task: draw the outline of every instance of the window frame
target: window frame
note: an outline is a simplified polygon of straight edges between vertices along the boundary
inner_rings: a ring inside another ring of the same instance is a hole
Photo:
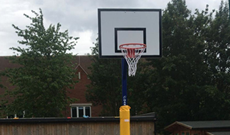
[[[92,103],[87,103],[85,104],[81,103],[75,104],[77,103],[73,104],[70,104],[70,108],[71,118],[82,118],[84,116],[86,116],[86,108],[89,107],[89,114],[90,112],[89,116],[90,115],[89,117],[93,116],[92,115],[92,108],[91,110]],[[83,116],[82,117],[79,117],[79,108],[82,107],[83,109]],[[73,117],[73,115],[72,108],[76,108],[76,117]]]

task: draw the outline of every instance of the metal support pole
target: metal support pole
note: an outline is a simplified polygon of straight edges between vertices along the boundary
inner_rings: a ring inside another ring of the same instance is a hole
[[[228,1],[229,5],[229,19],[230,17],[230,0]]]
[[[130,135],[130,106],[127,105],[127,64],[125,58],[123,58],[122,61],[122,101],[123,106],[121,106],[119,110],[120,114],[120,135]]]
[[[123,105],[127,105],[127,63],[125,59],[126,58],[122,58],[122,101]]]
[[[230,0],[228,0],[228,7],[229,15],[228,13],[230,19]]]

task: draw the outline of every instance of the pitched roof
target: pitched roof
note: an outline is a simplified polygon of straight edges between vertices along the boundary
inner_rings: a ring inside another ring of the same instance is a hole
[[[171,124],[164,129],[171,132],[175,131],[173,130],[178,127],[179,126],[180,126],[190,129],[208,129],[223,128],[230,128],[230,120],[224,120],[220,121],[180,121],[182,122],[177,121]]]
[[[208,135],[230,135],[230,131],[226,131],[224,132],[207,132]]]
[[[89,68],[91,66],[92,62],[92,56],[82,55],[78,55],[80,56],[77,56],[74,58],[74,62],[77,63],[77,67],[76,68],[79,66],[83,69],[86,74],[90,74],[91,72]]]
[[[192,129],[205,128],[221,128],[230,127],[230,120],[227,120],[223,121],[194,121],[180,122],[186,125],[188,125],[192,127]]]

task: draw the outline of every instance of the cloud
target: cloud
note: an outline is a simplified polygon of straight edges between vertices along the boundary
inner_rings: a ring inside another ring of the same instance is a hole
[[[193,12],[195,9],[199,9],[199,11],[205,10],[207,4],[208,6],[209,4],[209,10],[212,11],[214,9],[218,9],[220,4],[221,0],[208,0],[210,1],[205,0],[201,1],[203,0],[198,1],[196,0],[197,1],[191,0],[187,0],[186,3],[188,5],[188,9],[192,10]]]
[[[84,31],[82,32],[74,32],[73,35],[77,36],[75,37],[79,37],[81,38],[76,41],[78,41],[76,45],[74,51],[73,49],[73,54],[75,55],[77,54],[84,55],[91,52],[91,49],[90,48],[94,46],[92,40],[93,32],[91,31]]]

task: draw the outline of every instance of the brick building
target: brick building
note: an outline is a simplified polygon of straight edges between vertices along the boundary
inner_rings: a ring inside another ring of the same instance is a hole
[[[77,70],[76,77],[77,75],[78,82],[75,86],[74,89],[68,89],[69,92],[68,93],[71,98],[75,98],[78,99],[77,102],[70,104],[64,112],[63,111],[64,116],[69,117],[79,117],[88,116],[92,117],[99,116],[101,111],[102,106],[95,106],[90,102],[87,101],[85,97],[85,93],[87,88],[86,86],[90,84],[90,80],[88,77],[89,73],[90,75],[90,71],[88,68],[91,64],[92,61],[91,60],[90,56],[76,56],[75,59],[76,64],[77,62],[77,67],[76,65]],[[7,68],[14,68],[19,66],[11,63],[10,63],[8,59],[5,58],[7,57],[1,56],[0,59],[0,71],[2,71],[6,69]],[[7,85],[6,78],[2,78],[1,81],[3,84],[12,89],[13,89],[13,86]],[[1,96],[4,92],[4,88],[0,88],[0,94]]]

